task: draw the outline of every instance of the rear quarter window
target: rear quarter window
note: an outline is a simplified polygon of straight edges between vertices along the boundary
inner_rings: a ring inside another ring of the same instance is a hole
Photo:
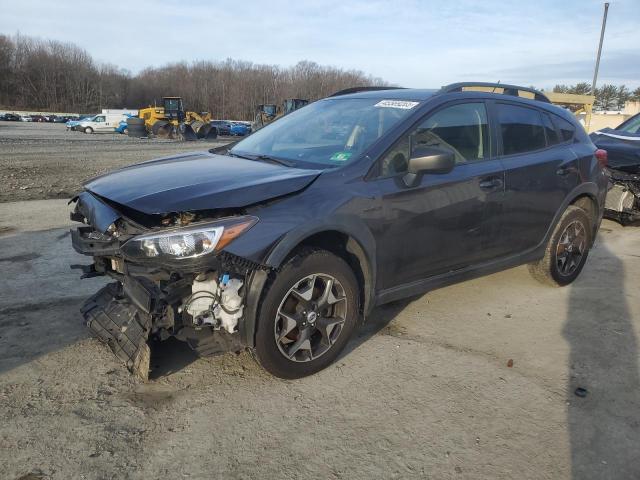
[[[575,129],[574,125],[570,122],[556,115],[552,115],[553,121],[557,128],[560,134],[560,141],[564,142],[573,140],[575,133]]]
[[[509,104],[498,104],[498,120],[502,137],[503,151],[503,155],[512,155],[546,148],[545,127],[543,123],[542,114],[536,109]]]

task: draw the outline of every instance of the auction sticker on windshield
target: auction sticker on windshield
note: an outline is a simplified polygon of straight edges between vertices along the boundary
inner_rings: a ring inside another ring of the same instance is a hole
[[[346,161],[351,157],[352,153],[350,152],[336,152],[331,156],[330,160],[335,161],[339,161],[341,162]]]
[[[411,109],[420,103],[412,101],[394,100],[383,100],[374,105],[375,107],[384,108]]]

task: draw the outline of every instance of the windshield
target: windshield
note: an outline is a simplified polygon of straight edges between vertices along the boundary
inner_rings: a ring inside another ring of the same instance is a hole
[[[164,100],[164,106],[165,110],[169,111],[173,111],[180,110],[180,99],[172,99],[168,98]]]
[[[419,102],[407,101],[354,98],[332,98],[310,104],[294,112],[259,130],[235,146],[230,152],[240,156],[271,157],[290,161],[296,166],[302,166],[306,163],[328,167],[340,166],[355,160],[370,146],[416,107]]]
[[[637,115],[634,119],[633,117],[627,121],[625,125],[620,128],[618,128],[622,131],[630,133],[636,133],[640,134],[640,115]]]

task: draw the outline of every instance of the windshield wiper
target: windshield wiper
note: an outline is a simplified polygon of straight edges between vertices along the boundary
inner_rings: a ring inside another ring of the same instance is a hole
[[[294,167],[295,165],[294,163],[278,158],[263,154],[259,155],[242,155],[235,152],[229,151],[226,154],[226,155],[239,158],[256,161],[262,161],[274,163],[285,166],[290,167]]]
[[[252,157],[240,155],[236,153],[229,151],[227,151],[226,154],[228,156],[240,158],[249,160],[253,160],[253,158]]]
[[[294,163],[278,158],[262,154],[264,155],[260,155],[253,157],[253,159],[258,160],[270,162],[278,164],[289,167],[294,167],[295,165]]]

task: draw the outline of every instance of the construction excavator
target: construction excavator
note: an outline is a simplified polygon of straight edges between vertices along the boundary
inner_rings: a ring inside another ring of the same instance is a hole
[[[127,120],[129,136],[135,137],[153,135],[159,138],[178,138],[189,141],[204,138],[212,139],[217,137],[217,130],[210,125],[211,115],[207,113],[198,113],[184,110],[182,97],[163,97],[162,106],[150,106],[139,110],[138,117],[132,117]]]
[[[280,106],[273,104],[262,104],[257,106],[255,118],[252,127],[252,131],[256,131],[280,117],[285,115],[305,106],[309,103],[310,100],[293,98],[294,99],[285,99],[282,106]]]

